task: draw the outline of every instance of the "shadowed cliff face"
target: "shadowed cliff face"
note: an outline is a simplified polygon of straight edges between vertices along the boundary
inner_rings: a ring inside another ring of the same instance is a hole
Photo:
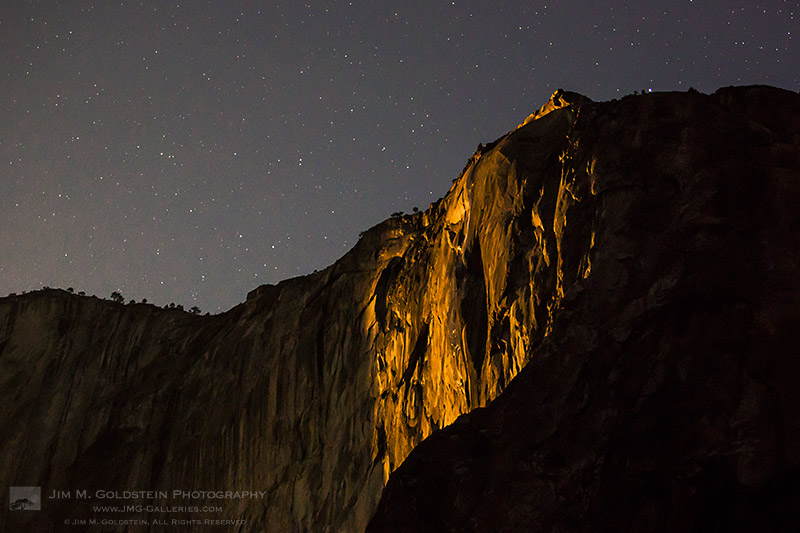
[[[658,94],[582,106],[563,149],[559,206],[552,225],[558,249],[556,295],[546,337],[526,345],[529,364],[493,403],[464,416],[417,447],[390,480],[369,531],[796,531],[800,529],[800,287],[797,277],[800,253],[800,98],[796,93],[761,87],[723,89],[714,95]]]
[[[367,231],[353,250],[324,272],[253,290],[245,303],[220,316],[200,317],[145,305],[121,305],[51,290],[0,300],[0,425],[13,429],[0,434],[0,476],[10,486],[42,486],[44,492],[72,490],[72,498],[44,500],[41,511],[1,515],[0,528],[56,528],[69,518],[105,518],[90,510],[97,490],[167,491],[151,499],[98,501],[107,504],[222,507],[210,514],[138,512],[124,518],[155,519],[246,519],[241,531],[360,531],[369,523],[389,476],[428,435],[393,478],[371,527],[377,529],[589,528],[592,519],[634,528],[671,517],[672,501],[688,517],[723,489],[743,501],[751,491],[777,490],[798,459],[798,397],[790,385],[800,374],[794,351],[784,346],[797,346],[797,268],[800,153],[800,104],[795,93],[759,87],[722,90],[716,94],[656,94],[600,104],[562,91],[513,131],[475,153],[446,196],[423,213],[393,218]],[[259,497],[185,499],[172,491],[260,491]],[[75,499],[75,490],[87,490],[88,499]]]

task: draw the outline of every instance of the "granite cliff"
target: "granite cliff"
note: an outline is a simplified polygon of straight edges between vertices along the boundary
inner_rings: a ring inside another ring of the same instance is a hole
[[[800,531],[800,281],[800,95],[765,87],[725,88],[712,95],[649,95],[583,106],[574,120],[562,153],[561,188],[567,191],[566,227],[574,230],[571,242],[559,244],[563,293],[549,321],[545,338],[530,347],[528,364],[493,403],[464,415],[417,447],[391,478],[369,531]],[[559,216],[552,225],[558,236]]]
[[[706,95],[692,92],[642,95],[600,104],[563,90],[506,136],[476,151],[446,196],[424,212],[392,218],[367,231],[353,249],[325,271],[254,290],[242,304],[221,315],[203,317],[142,304],[127,305],[50,290],[0,299],[0,476],[8,486],[42,486],[42,511],[12,511],[0,517],[0,529],[57,529],[68,519],[146,520],[148,524],[117,524],[123,530],[159,530],[154,520],[245,520],[233,528],[243,531],[350,531],[371,530],[592,530],[600,522],[613,529],[670,529],[765,519],[785,524],[800,499],[796,480],[800,455],[800,356],[800,292],[795,278],[800,252],[800,96],[769,87],[741,87]],[[144,506],[124,514],[93,511],[96,504]],[[220,509],[194,513],[184,507],[209,505]]]

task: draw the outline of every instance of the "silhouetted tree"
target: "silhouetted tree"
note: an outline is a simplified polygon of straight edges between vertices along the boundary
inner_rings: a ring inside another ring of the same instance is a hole
[[[200,308],[197,306],[193,306],[190,310],[191,313],[197,315],[199,315],[201,312]]]
[[[110,297],[112,301],[116,302],[117,303],[124,303],[124,298],[120,292],[116,291],[112,292]]]
[[[19,499],[12,502],[10,506],[11,510],[23,510],[34,505],[32,501],[26,498],[22,498],[24,499]]]

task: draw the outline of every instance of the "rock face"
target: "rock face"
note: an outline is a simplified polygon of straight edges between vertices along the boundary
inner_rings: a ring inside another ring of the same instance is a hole
[[[0,529],[58,530],[65,520],[147,520],[148,525],[122,524],[120,528],[160,530],[156,520],[244,520],[234,528],[245,531],[362,531],[370,520],[372,530],[594,530],[599,523],[615,530],[681,529],[770,519],[782,526],[800,502],[797,480],[800,451],[800,355],[800,293],[796,276],[800,246],[800,96],[766,86],[722,89],[715,94],[655,94],[599,104],[563,90],[513,131],[475,153],[447,195],[423,213],[392,218],[366,232],[354,249],[325,271],[254,290],[246,302],[221,315],[205,317],[139,304],[124,305],[52,290],[0,299],[0,425],[0,476],[10,486],[42,486],[42,511],[13,511],[0,516]],[[96,504],[144,506],[125,515],[93,511]],[[209,505],[220,509],[194,513],[184,507]]]
[[[462,417],[418,446],[390,479],[370,531],[800,531],[800,291],[800,97],[794,93],[761,87],[723,89],[711,96],[692,94],[629,97],[617,102],[583,105],[575,118],[562,151],[559,198],[552,225],[559,253],[556,287],[558,309],[551,314],[545,339],[527,344],[529,364],[494,402]]]

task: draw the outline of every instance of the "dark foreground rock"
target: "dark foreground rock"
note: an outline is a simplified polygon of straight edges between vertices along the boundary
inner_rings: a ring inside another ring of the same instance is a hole
[[[140,304],[126,305],[50,290],[0,299],[0,474],[6,487],[41,487],[41,511],[32,511],[32,492],[0,518],[0,530],[61,531],[66,521],[96,530],[204,529],[204,520],[239,520],[227,528],[242,531],[361,531],[369,523],[372,531],[532,531],[788,529],[797,526],[800,443],[800,283],[797,279],[800,235],[800,96],[767,86],[723,89],[712,95],[668,92],[599,103],[562,91],[516,129],[473,155],[447,195],[424,212],[392,218],[366,232],[354,249],[325,271],[254,290],[244,303],[224,314],[206,317]],[[95,509],[96,505],[133,506],[122,513]]]

